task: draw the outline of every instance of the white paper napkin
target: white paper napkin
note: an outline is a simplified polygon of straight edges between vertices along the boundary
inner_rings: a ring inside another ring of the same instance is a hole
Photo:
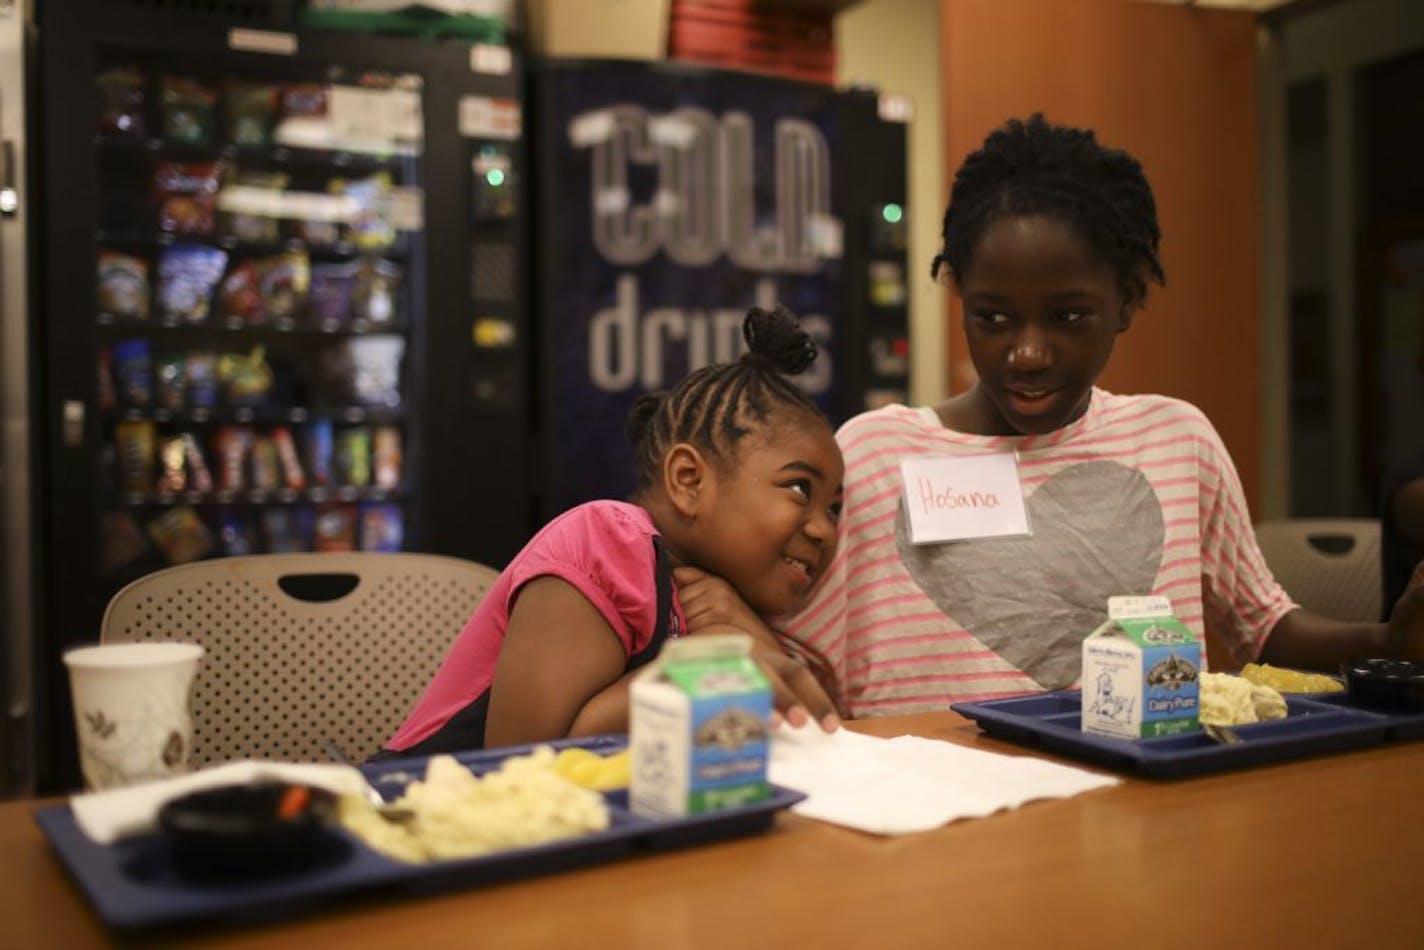
[[[1037,799],[1068,797],[1089,790],[1117,785],[1120,779],[1033,758],[992,753],[909,735],[886,740],[841,729],[828,735],[812,724],[796,730],[784,725],[774,734],[769,771],[771,782],[808,794],[792,810],[805,816],[872,833],[888,835],[929,830],[960,818],[981,817]]]
[[[360,793],[364,790],[364,780],[356,768],[345,765],[244,760],[225,764],[172,778],[126,787],[71,796],[70,805],[78,826],[98,844],[109,844],[122,837],[150,830],[156,826],[158,809],[169,799],[204,788],[230,784],[242,784],[264,780],[290,781],[327,789],[337,794]]]

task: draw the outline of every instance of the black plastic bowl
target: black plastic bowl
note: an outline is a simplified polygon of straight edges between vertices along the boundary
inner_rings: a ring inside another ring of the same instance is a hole
[[[283,782],[258,782],[205,789],[170,800],[159,809],[158,824],[171,843],[176,869],[185,876],[208,879],[283,875],[341,859],[351,848],[333,825],[336,796],[323,789]]]
[[[1369,659],[1353,663],[1343,664],[1341,672],[1345,679],[1348,694],[1355,701],[1364,705],[1387,708],[1424,709],[1424,662],[1392,659]]]

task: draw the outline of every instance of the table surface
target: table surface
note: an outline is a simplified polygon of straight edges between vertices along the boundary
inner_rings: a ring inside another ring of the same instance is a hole
[[[1200,931],[1208,912],[1230,946],[1424,946],[1424,903],[1414,859],[1424,853],[1424,743],[1397,743],[1349,753],[1174,782],[1127,778],[1122,785],[893,839],[870,836],[783,813],[766,834],[669,853],[634,857],[594,868],[426,897],[352,898],[299,918],[244,926],[192,926],[133,937],[142,946],[202,943],[215,946],[445,946],[456,940],[488,947],[581,946],[662,949],[698,946],[904,946],[1147,945],[1210,947]],[[117,942],[90,910],[33,820],[36,801],[0,802],[1,921],[8,946],[102,947]],[[948,712],[855,722],[856,730],[880,736],[916,734],[997,752],[1036,754],[982,735],[970,721]]]

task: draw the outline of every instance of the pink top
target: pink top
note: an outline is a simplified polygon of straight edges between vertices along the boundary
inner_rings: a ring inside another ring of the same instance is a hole
[[[1237,473],[1217,433],[1197,407],[1156,395],[1122,396],[1095,389],[1085,416],[1057,431],[1040,436],[989,437],[947,430],[933,410],[891,406],[852,418],[836,434],[847,463],[839,554],[805,608],[783,627],[788,638],[826,661],[843,715],[859,717],[944,709],[949,703],[1069,687],[1080,679],[1081,640],[1105,619],[1108,596],[1154,594],[1169,597],[1177,617],[1200,635],[1209,629],[1240,662],[1255,659],[1275,623],[1295,606],[1268,571],[1257,545]],[[902,459],[1016,450],[1032,535],[912,546],[907,539],[899,463]]]
[[[574,586],[600,613],[620,640],[631,669],[652,658],[668,636],[676,636],[686,627],[667,561],[662,555],[658,532],[646,510],[630,503],[602,500],[575,507],[551,521],[516,555],[475,610],[419,702],[385,747],[390,752],[425,754],[482,747],[489,688],[514,604],[522,585],[541,576],[556,576]]]

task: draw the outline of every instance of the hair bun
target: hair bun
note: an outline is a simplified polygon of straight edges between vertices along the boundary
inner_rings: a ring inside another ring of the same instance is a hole
[[[743,321],[743,335],[750,351],[741,358],[745,361],[762,364],[787,375],[796,375],[808,368],[818,355],[817,346],[808,333],[800,327],[796,316],[783,306],[779,305],[770,310],[752,306]]]

